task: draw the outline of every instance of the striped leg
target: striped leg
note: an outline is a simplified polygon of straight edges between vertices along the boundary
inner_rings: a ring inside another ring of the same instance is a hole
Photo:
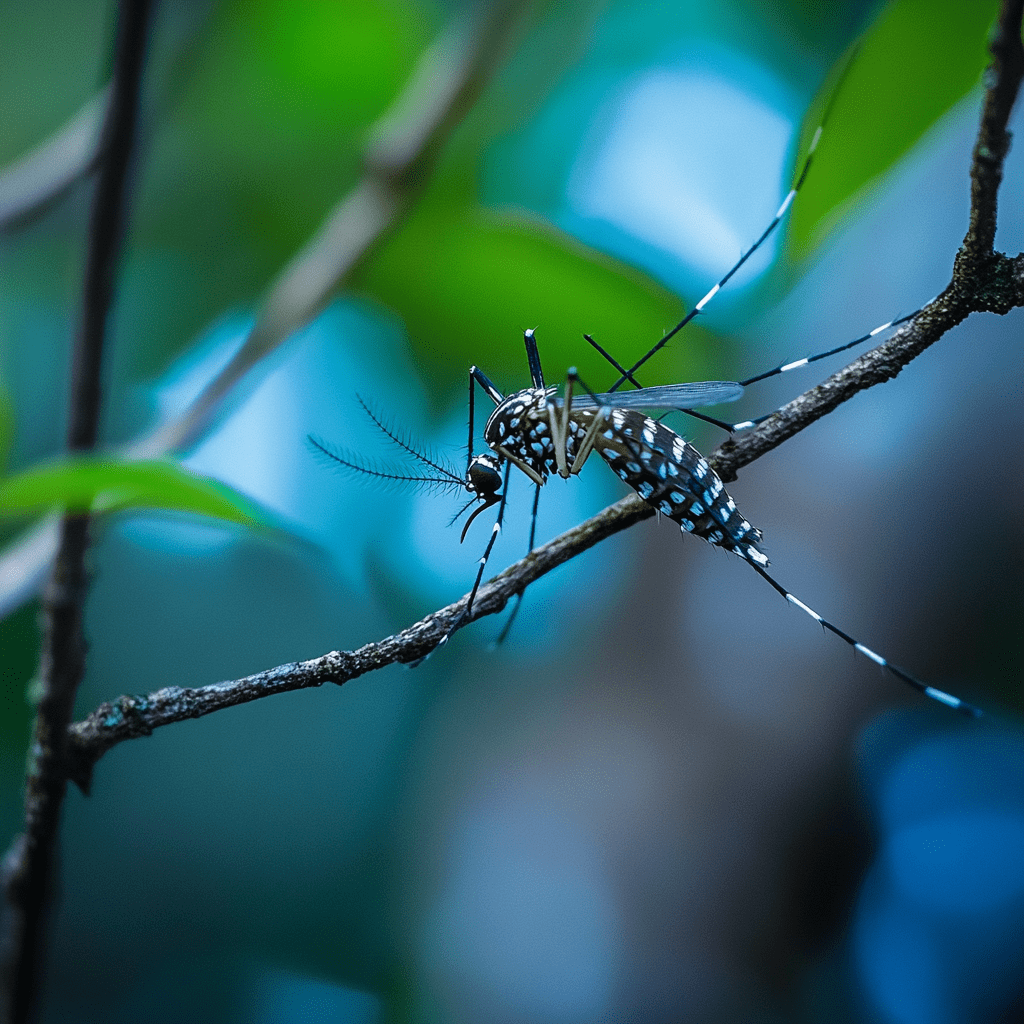
[[[983,714],[980,709],[946,692],[924,683],[852,637],[844,631],[824,618],[789,592],[759,565],[749,559],[746,559],[755,571],[791,604],[800,609],[826,629],[841,638],[855,650],[925,696],[930,698],[971,717],[978,717]]]
[[[897,327],[911,320],[932,302],[929,302],[915,311],[878,326],[864,335],[836,347],[783,364],[738,382],[743,387],[783,374],[840,353],[871,340],[889,329]],[[775,410],[754,419],[730,423],[691,409],[687,410],[677,410],[687,415],[716,426],[730,433],[753,428],[779,410]],[[638,388],[642,387],[631,371],[625,370],[618,361],[589,335],[583,337],[597,351],[627,380]]]
[[[503,644],[511,629],[521,606],[525,590],[521,590],[515,596],[515,603],[509,617],[494,642],[492,647],[497,647]],[[530,534],[527,555],[534,549],[536,524],[541,484],[536,484],[535,489],[535,495],[533,503]]]
[[[750,249],[743,254],[738,261],[698,302],[688,314],[628,370],[623,370],[620,377],[608,391],[614,391],[627,381],[631,379],[631,375],[643,365],[662,348],[709,304],[719,292],[765,242],[774,231],[785,215],[805,181],[821,136],[828,110],[825,117],[816,130],[800,173],[771,221]]]
[[[600,406],[594,413],[590,424],[584,436],[581,440],[570,470],[570,475],[578,475],[592,452],[599,431],[603,429],[611,413],[611,408],[607,406]],[[567,399],[564,412],[567,424],[570,418],[571,408],[569,398],[571,394],[569,389],[571,384],[579,383],[590,396],[596,398],[594,393],[579,376],[574,366],[567,371]]]

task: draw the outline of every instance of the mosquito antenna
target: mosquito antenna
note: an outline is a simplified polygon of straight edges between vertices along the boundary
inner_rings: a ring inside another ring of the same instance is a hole
[[[442,474],[460,486],[464,486],[464,480],[460,477],[448,466],[440,464],[435,454],[433,458],[415,448],[407,437],[391,427],[357,394],[357,399],[368,416],[381,431],[395,444],[417,461]]]
[[[447,473],[440,477],[409,473],[396,467],[357,455],[346,449],[332,446],[312,435],[307,435],[307,443],[313,453],[334,465],[339,465],[346,470],[373,478],[396,487],[427,485],[429,489],[449,491],[465,488],[465,482],[453,474]]]

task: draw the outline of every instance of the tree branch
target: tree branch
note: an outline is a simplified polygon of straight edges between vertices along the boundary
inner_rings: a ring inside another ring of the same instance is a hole
[[[71,719],[75,694],[83,673],[86,645],[82,625],[87,579],[85,560],[89,542],[89,515],[70,514],[63,517],[54,570],[44,598],[44,624],[40,671],[40,696],[26,780],[26,829],[14,842],[3,863],[3,879],[9,907],[4,947],[3,978],[5,985],[1,1013],[13,1024],[21,1024],[34,1014],[55,870],[60,814],[67,783],[67,729]],[[67,445],[71,451],[86,451],[96,446],[101,402],[101,371],[104,337],[125,220],[128,171],[132,154],[152,0],[123,0],[118,12],[113,81],[100,146],[100,165],[90,220],[80,328],[74,345]]]
[[[240,679],[197,688],[169,687],[144,696],[125,696],[101,705],[85,719],[69,727],[71,778],[87,793],[93,765],[106,751],[122,741],[151,734],[154,729],[278,693],[319,686],[326,682],[340,684],[394,663],[413,663],[429,655],[462,614],[468,600],[468,594],[458,601],[436,611],[401,632],[349,652],[333,652],[308,661],[284,665]],[[655,514],[655,510],[631,495],[540,547],[480,587],[471,613],[460,626],[501,611],[512,597],[558,566],[607,538]]]
[[[993,251],[997,217],[997,193],[1002,180],[1003,163],[1010,146],[1011,136],[1006,127],[1024,75],[1024,52],[1021,41],[1021,29],[1024,0],[1004,0],[989,43],[993,61],[986,73],[986,93],[978,136],[973,152],[971,172],[972,183],[970,224],[964,244],[963,255],[969,263],[984,262]]]
[[[1024,304],[1024,254],[1013,258],[992,252],[997,191],[1009,142],[1006,124],[1019,89],[1024,61],[1020,38],[1022,0],[1005,0],[992,45],[993,56],[972,173],[971,228],[955,263],[952,280],[944,292],[886,341],[766,419],[757,429],[726,441],[709,461],[725,480],[735,479],[738,470],[774,448],[862,390],[895,377],[904,366],[972,312],[1005,312]],[[85,719],[69,727],[73,780],[87,792],[94,765],[107,750],[125,740],[149,735],[154,729],[277,693],[334,683],[338,685],[393,663],[412,663],[429,654],[462,614],[469,597],[432,613],[401,632],[349,652],[333,652],[306,662],[284,665],[245,678],[192,689],[171,687],[143,696],[124,696],[102,705]],[[460,626],[501,611],[510,598],[558,566],[610,536],[654,515],[655,510],[633,494],[537,549],[480,587],[471,613]]]

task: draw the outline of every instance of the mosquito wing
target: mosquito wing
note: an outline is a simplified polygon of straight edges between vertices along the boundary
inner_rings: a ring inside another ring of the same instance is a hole
[[[592,396],[586,393],[573,396],[572,403],[574,408],[591,409],[605,406],[613,408],[638,410],[651,408],[670,409],[687,409],[735,401],[744,394],[744,387],[737,382],[705,381],[648,387],[626,392],[610,392]]]

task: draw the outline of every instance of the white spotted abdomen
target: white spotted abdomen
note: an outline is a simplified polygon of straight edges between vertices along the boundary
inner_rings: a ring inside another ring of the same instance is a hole
[[[594,448],[622,480],[635,490],[644,501],[679,524],[682,529],[733,552],[753,564],[766,567],[768,559],[761,547],[762,535],[740,513],[722,481],[699,452],[671,429],[638,411],[613,409],[605,429],[600,433]]]

